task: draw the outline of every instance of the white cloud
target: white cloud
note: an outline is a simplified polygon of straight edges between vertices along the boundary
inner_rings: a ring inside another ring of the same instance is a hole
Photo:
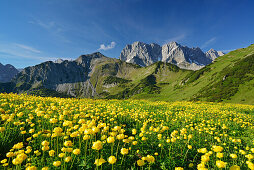
[[[13,43],[16,45],[16,46],[29,51],[35,53],[40,53],[42,52],[32,47],[22,44]]]
[[[177,42],[184,39],[186,36],[185,34],[181,34],[179,35],[174,37],[168,38],[170,39],[165,40],[165,44],[166,44],[173,41]]]
[[[99,49],[97,50],[108,50],[113,49],[116,45],[116,43],[114,41],[112,42],[108,45],[106,46],[103,44],[101,44]]]
[[[201,46],[202,49],[207,47],[216,41],[216,39],[218,38],[214,37],[212,38],[207,41],[202,45]]]

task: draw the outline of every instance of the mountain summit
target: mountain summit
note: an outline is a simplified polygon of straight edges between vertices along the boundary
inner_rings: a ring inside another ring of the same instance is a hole
[[[19,72],[15,67],[9,64],[4,65],[0,63],[0,82],[10,82],[13,77]]]
[[[121,59],[119,60],[125,61],[129,63],[137,64],[141,66],[148,66],[156,62],[161,60],[161,49],[160,45],[154,43],[150,44],[148,44],[141,42],[137,41],[130,45],[126,45],[126,46],[122,51],[119,58]]]
[[[213,60],[219,56],[225,55],[221,52],[218,52],[212,49],[205,53],[198,47],[194,48],[190,48],[186,46],[181,45],[176,42],[171,42],[162,46],[162,47],[157,44],[148,44],[141,42],[134,42],[134,43],[125,47],[122,51],[120,55],[120,60],[125,61],[129,63],[137,64],[141,66],[148,66],[158,61],[174,64],[183,69],[196,70],[200,69],[206,65],[210,64]]]

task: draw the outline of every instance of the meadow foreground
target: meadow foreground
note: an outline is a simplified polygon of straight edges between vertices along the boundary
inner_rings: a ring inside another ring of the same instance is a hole
[[[248,105],[217,103],[187,102],[151,102],[143,100],[101,100],[40,97],[11,94],[0,94],[0,149],[1,169],[52,169],[180,169],[228,169],[232,170],[243,169],[254,169],[254,105]]]

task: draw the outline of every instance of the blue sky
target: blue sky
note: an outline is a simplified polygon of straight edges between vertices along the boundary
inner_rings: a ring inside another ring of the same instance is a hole
[[[121,51],[126,44],[130,44],[136,41],[141,41],[147,43],[157,43],[161,45],[171,41],[176,41],[183,45],[191,47],[200,47],[204,52],[212,48],[226,51],[249,46],[254,42],[254,12],[253,8],[254,4],[253,0],[173,0],[175,1],[167,0],[0,0],[0,62],[4,64],[9,63],[19,68],[35,65],[47,60],[55,60],[56,58],[75,59],[82,54],[87,54],[99,51],[109,57],[113,57],[118,58]]]

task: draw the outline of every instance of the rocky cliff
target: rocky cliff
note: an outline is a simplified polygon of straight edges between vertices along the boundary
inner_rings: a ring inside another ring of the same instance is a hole
[[[171,42],[160,47],[158,44],[147,44],[140,42],[135,42],[131,45],[127,45],[122,51],[119,58],[124,61],[142,66],[147,66],[152,64],[158,61],[160,61],[174,64],[183,69],[196,70],[200,69],[206,65],[210,64],[217,57],[222,55],[222,52],[218,52],[212,49],[205,53],[199,48],[198,47],[194,48],[190,48],[186,46],[183,46],[175,42]]]
[[[158,44],[152,43],[153,44],[148,44],[141,42],[134,42],[133,44],[129,45],[126,46],[122,51],[119,58],[121,59],[119,60],[125,61],[129,63],[137,64],[141,66],[147,66],[152,64],[156,62],[161,60],[161,48]]]
[[[4,65],[0,63],[0,82],[4,83],[6,82],[10,82],[13,77],[19,72],[15,67],[9,64]]]

